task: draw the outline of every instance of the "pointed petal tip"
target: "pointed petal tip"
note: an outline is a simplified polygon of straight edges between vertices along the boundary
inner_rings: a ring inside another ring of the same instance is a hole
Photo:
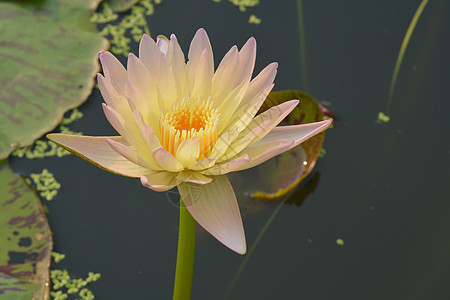
[[[232,249],[233,250],[239,254],[241,255],[245,255],[247,251],[246,243],[245,245],[244,243],[243,247]]]

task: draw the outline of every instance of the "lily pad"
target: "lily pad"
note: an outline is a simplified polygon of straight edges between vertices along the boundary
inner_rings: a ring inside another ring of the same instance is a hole
[[[12,172],[7,162],[3,160],[0,164],[0,299],[49,299],[49,270],[52,241],[51,233],[39,199],[35,192],[29,188],[24,179]]]
[[[0,92],[0,159],[6,158],[16,148],[30,145],[38,138],[58,125],[66,111],[78,106],[86,100],[94,85],[94,75],[99,69],[97,53],[108,46],[108,42],[97,33],[95,24],[88,22],[97,5],[99,0],[82,0],[77,1],[67,0],[23,0],[11,2],[0,2]]]
[[[319,156],[324,139],[324,132],[309,139],[291,150],[273,158],[260,165],[243,172],[231,173],[229,177],[234,187],[238,190],[250,195],[254,198],[267,201],[275,200],[279,199],[291,191],[312,171]],[[261,112],[286,101],[294,99],[300,100],[300,104],[288,115],[281,125],[293,125],[310,123],[320,121],[324,119],[321,109],[315,100],[308,95],[300,91],[290,90],[285,90],[270,93],[260,110]],[[242,178],[253,178],[250,184]],[[244,186],[240,187],[240,182],[247,182]]]

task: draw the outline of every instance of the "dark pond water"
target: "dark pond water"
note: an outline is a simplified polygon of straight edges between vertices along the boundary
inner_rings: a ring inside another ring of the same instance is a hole
[[[259,299],[450,299],[450,264],[449,133],[450,2],[431,0],[421,15],[405,54],[390,107],[387,112],[389,86],[400,46],[413,16],[421,1],[412,0],[346,1],[302,1],[306,65],[302,70],[297,1],[265,1],[245,14],[226,1],[218,4],[211,1],[164,1],[149,19],[149,26],[153,34],[176,34],[185,52],[196,30],[202,26],[209,32],[217,62],[233,44],[242,45],[250,35],[256,37],[258,44],[256,72],[274,60],[280,63],[275,89],[300,89],[325,102],[337,117],[334,127],[327,132],[325,143],[326,155],[319,160],[315,170],[284,205],[254,203],[242,209],[248,245],[252,246],[271,216],[272,220],[252,253],[241,256],[229,250],[199,228],[197,238],[193,299]],[[82,278],[90,271],[101,272],[102,278],[90,287],[98,299],[171,299],[177,247],[178,210],[164,193],[157,193],[142,187],[139,181],[107,173],[74,156],[41,160],[11,159],[14,171],[26,174],[48,168],[62,185],[56,200],[48,203],[50,224],[54,234],[55,250],[68,256],[59,266]],[[85,116],[70,127],[89,135],[116,135],[102,113],[100,92],[95,91],[81,109]],[[252,12],[263,20],[260,25],[248,24],[247,19]],[[380,111],[392,117],[389,123],[376,123]],[[245,258],[246,264],[234,286],[230,286]],[[344,245],[336,244],[338,237],[344,241]]]

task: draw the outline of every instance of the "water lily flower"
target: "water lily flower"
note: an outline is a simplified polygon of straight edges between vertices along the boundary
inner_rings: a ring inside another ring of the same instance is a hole
[[[58,134],[49,134],[48,138],[75,154],[108,171],[125,176],[139,178],[144,186],[155,191],[166,191],[178,186],[179,193],[190,213],[200,225],[226,246],[243,255],[246,251],[245,234],[235,193],[225,174],[253,167],[298,145],[307,139],[327,129],[331,125],[332,120],[300,125],[275,127],[299,104],[298,100],[288,101],[257,115],[258,110],[274,86],[273,82],[277,71],[277,63],[271,63],[252,79],[256,52],[256,40],[251,37],[240,50],[235,46],[231,47],[215,70],[213,52],[206,31],[200,28],[195,35],[190,45],[187,62],[174,34],[169,39],[160,35],[156,41],[144,34],[139,47],[139,58],[132,54],[128,56],[127,69],[110,53],[105,51],[99,53],[104,75],[98,74],[98,84],[104,100],[103,109],[108,120],[120,136],[99,137]]]

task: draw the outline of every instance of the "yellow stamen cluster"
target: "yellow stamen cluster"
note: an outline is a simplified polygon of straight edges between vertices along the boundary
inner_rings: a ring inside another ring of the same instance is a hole
[[[160,121],[161,143],[164,148],[169,152],[175,155],[178,148],[182,141],[194,137],[200,137],[200,154],[198,160],[207,157],[211,152],[217,140],[217,127],[219,114],[216,109],[212,109],[212,101],[209,100],[205,101],[198,100],[194,102],[187,98],[180,102],[169,108],[165,114],[161,112]]]

